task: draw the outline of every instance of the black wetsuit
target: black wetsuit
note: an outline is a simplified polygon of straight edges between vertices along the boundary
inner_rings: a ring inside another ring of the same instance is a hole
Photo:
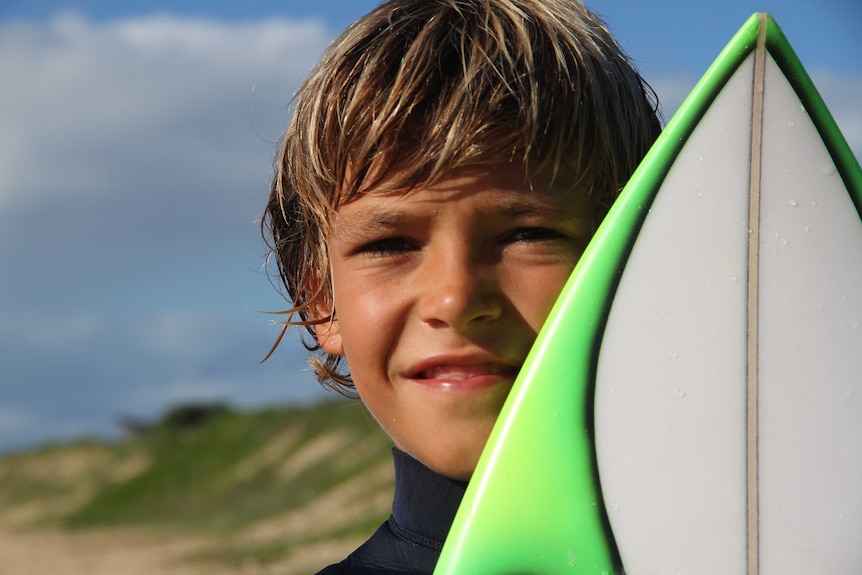
[[[432,574],[444,542],[464,493],[467,484],[447,478],[433,471],[403,452],[393,449],[396,483],[392,514],[387,521],[377,529],[370,539],[341,562],[323,569],[317,575],[361,575]]]

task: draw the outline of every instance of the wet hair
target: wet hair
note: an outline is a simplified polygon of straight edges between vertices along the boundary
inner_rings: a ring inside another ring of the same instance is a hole
[[[284,325],[304,325],[313,338],[304,342],[310,352],[318,351],[314,328],[332,321],[333,309],[327,236],[331,215],[341,204],[366,191],[393,191],[434,184],[455,169],[517,163],[530,175],[540,174],[559,184],[582,191],[595,222],[599,222],[660,131],[655,95],[599,18],[575,0],[389,0],[350,26],[330,47],[294,97],[294,111],[280,145],[262,227],[281,284],[291,305]],[[350,396],[354,390],[341,356],[313,354],[310,362],[321,384]],[[321,309],[332,312],[324,318],[314,312]]]

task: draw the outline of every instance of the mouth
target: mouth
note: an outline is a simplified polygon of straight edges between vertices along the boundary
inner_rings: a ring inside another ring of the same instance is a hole
[[[475,361],[439,358],[422,363],[413,370],[408,378],[423,386],[451,392],[477,390],[503,384],[511,384],[517,376],[520,366],[501,361]]]

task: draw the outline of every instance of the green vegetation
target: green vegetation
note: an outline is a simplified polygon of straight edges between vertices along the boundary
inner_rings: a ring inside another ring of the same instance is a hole
[[[268,563],[281,560],[302,545],[367,536],[386,518],[391,500],[392,479],[390,449],[392,444],[364,408],[356,402],[337,401],[306,408],[276,408],[253,412],[236,412],[224,406],[180,406],[137,435],[117,444],[86,442],[46,448],[0,458],[0,521],[5,524],[32,526],[54,525],[78,531],[99,528],[143,528],[193,537],[210,537],[215,543],[197,559],[228,564]]]

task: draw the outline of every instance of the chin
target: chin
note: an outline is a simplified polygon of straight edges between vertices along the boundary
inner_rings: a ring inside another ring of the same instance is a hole
[[[454,453],[450,452],[447,457],[429,457],[429,461],[419,458],[424,464],[440,474],[452,479],[466,482],[470,480],[476,467],[479,458],[481,454],[481,448],[477,451],[469,452],[456,456]]]
[[[452,473],[441,473],[445,476],[456,481],[469,482],[476,467],[474,466],[468,470],[457,470]]]
[[[470,481],[495,422],[496,418],[488,418],[479,425],[472,422],[468,426],[450,420],[441,425],[430,426],[422,433],[412,433],[405,437],[389,433],[397,448],[407,453],[440,475],[459,481]]]

